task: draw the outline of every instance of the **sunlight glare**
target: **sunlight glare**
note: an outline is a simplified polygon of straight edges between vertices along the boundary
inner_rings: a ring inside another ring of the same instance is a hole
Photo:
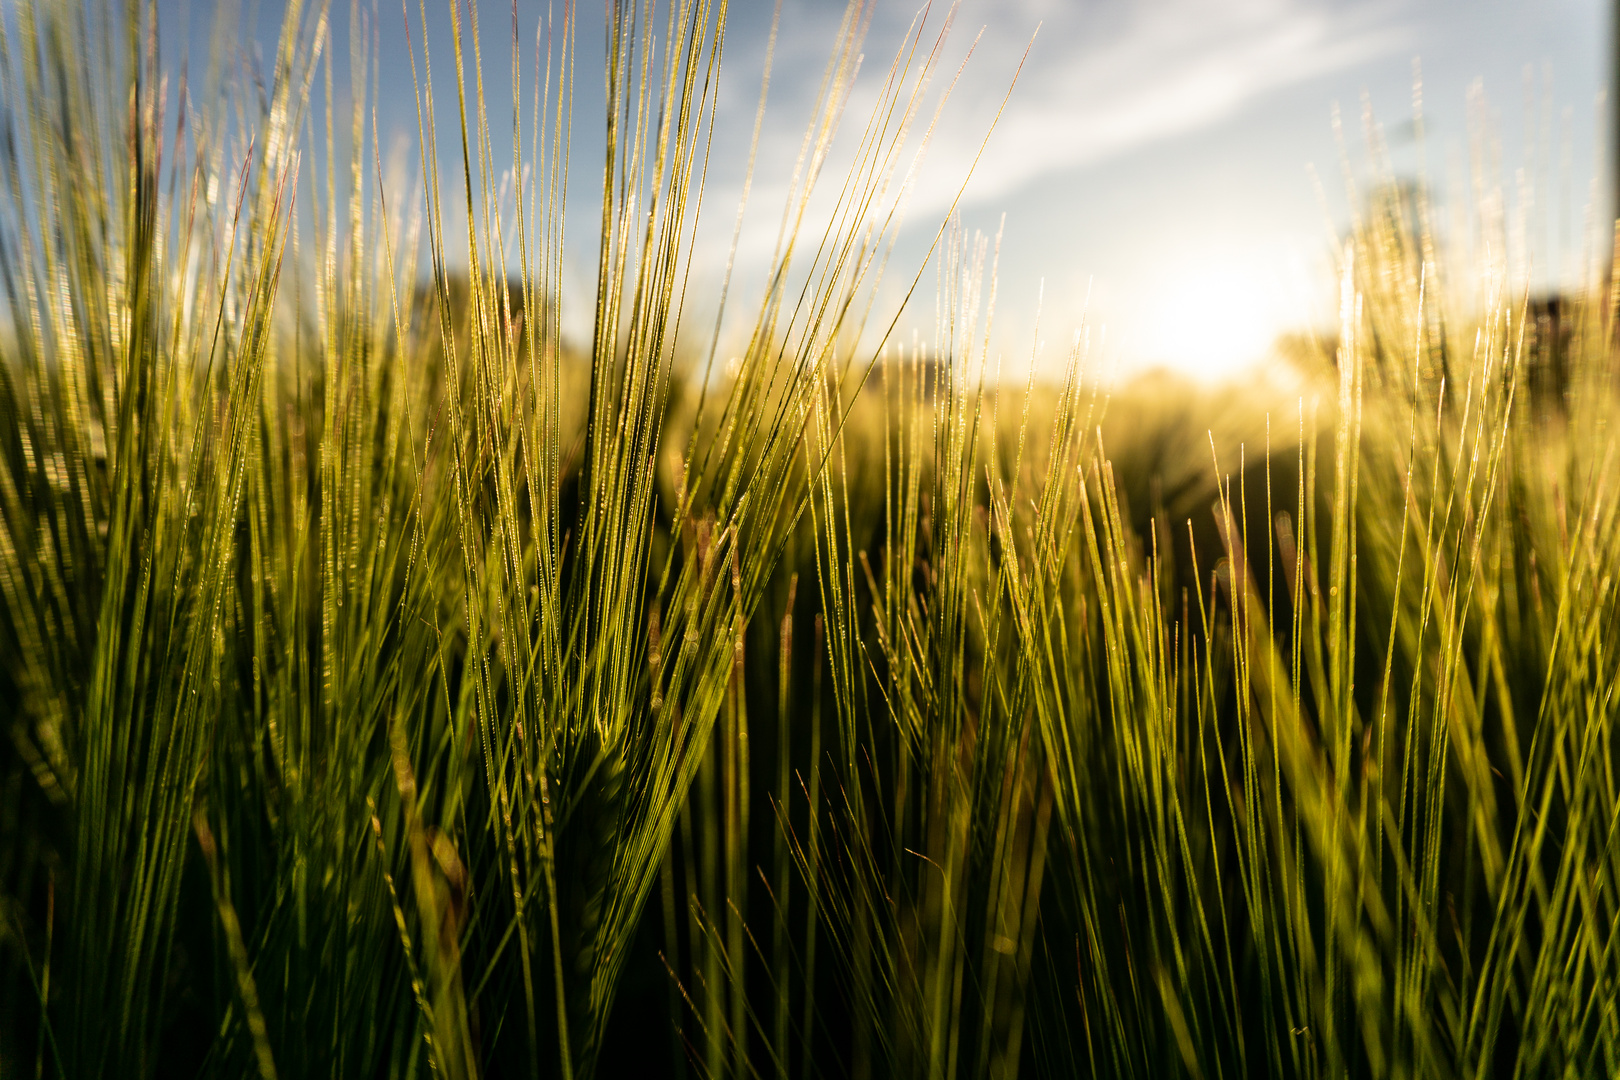
[[[1186,260],[1160,279],[1142,307],[1138,350],[1143,362],[1211,382],[1234,377],[1266,361],[1276,337],[1292,322],[1280,302],[1275,269],[1258,260],[1225,255]]]

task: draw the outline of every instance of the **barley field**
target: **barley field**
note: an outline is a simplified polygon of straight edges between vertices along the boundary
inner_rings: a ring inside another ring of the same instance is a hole
[[[1007,380],[993,342],[999,243],[943,215],[923,264],[891,259],[913,138],[928,131],[939,19],[918,21],[869,114],[848,111],[868,9],[846,13],[765,278],[727,283],[746,346],[731,363],[686,296],[699,230],[728,234],[730,210],[704,207],[726,0],[607,4],[606,117],[574,115],[575,23],[603,13],[560,5],[540,45],[512,40],[511,88],[483,78],[505,61],[470,53],[500,5],[456,4],[450,38],[414,38],[415,158],[389,164],[368,98],[380,58],[353,32],[347,111],[333,108],[330,23],[363,14],[292,0],[257,83],[217,54],[167,66],[154,4],[15,0],[0,24],[0,1077],[1366,1077],[1507,1078],[1620,1076],[1620,352],[1607,270],[1552,302],[1529,295],[1501,252],[1461,266],[1437,247],[1422,203],[1372,199],[1338,246],[1339,325],[1291,346],[1297,394],[1098,379],[1082,333],[1061,366]],[[596,173],[570,176],[573,125],[605,123]],[[596,269],[584,310],[565,311],[565,249]],[[565,230],[567,194],[602,199],[599,231]],[[902,340],[886,280],[933,329]],[[838,125],[859,137],[849,168],[822,169]],[[532,177],[526,196],[495,197],[503,170]],[[514,161],[491,149],[511,110]],[[462,77],[430,79],[429,50]]]

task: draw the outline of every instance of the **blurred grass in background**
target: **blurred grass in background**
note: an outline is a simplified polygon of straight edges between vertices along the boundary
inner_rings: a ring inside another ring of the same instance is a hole
[[[1060,382],[1017,388],[995,377],[995,242],[942,226],[933,259],[934,337],[900,346],[876,300],[911,161],[907,138],[928,131],[935,28],[920,22],[890,69],[848,175],[820,176],[860,58],[866,9],[849,9],[743,354],[719,372],[710,331],[681,324],[725,23],[724,2],[610,7],[601,234],[590,341],[565,341],[560,307],[575,27],[566,8],[547,52],[512,67],[515,162],[494,161],[488,131],[507,90],[482,83],[475,6],[457,7],[454,40],[415,43],[420,179],[384,167],[366,102],[378,59],[355,32],[349,116],[310,110],[311,86],[332,79],[327,8],[290,4],[267,82],[251,86],[217,55],[198,87],[158,66],[154,7],[23,1],[0,39],[0,716],[0,1076],[505,1076],[1582,1076],[1620,1073],[1620,796],[1616,787],[1617,370],[1606,284],[1534,304],[1498,264],[1444,266],[1425,221],[1378,202],[1344,240],[1337,340],[1299,345],[1299,392],[1201,391],[1151,380],[1108,394],[1089,375],[1081,337]],[[437,115],[455,115],[464,175],[438,176]],[[430,83],[427,49],[455,52],[457,85]],[[506,168],[534,179],[527,198],[488,199]],[[804,216],[815,184],[835,194],[825,225]],[[1458,305],[1452,278],[1476,285],[1484,304]]]

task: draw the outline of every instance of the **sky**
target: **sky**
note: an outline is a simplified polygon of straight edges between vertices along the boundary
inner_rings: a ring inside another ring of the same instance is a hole
[[[1484,130],[1500,141],[1499,181],[1510,205],[1530,201],[1529,258],[1537,289],[1549,289],[1575,278],[1599,167],[1600,94],[1606,75],[1607,11],[1593,0],[1513,3],[1496,0],[1329,0],[1161,0],[1060,3],[1049,0],[963,4],[957,33],[986,28],[959,94],[966,105],[928,152],[940,183],[920,188],[909,214],[919,230],[949,204],[951,180],[965,170],[1007,80],[1027,45],[1029,58],[961,204],[967,222],[992,232],[1005,214],[999,306],[1019,350],[1030,348],[1035,305],[1044,288],[1041,334],[1060,346],[1083,315],[1106,360],[1130,369],[1160,364],[1206,378],[1242,376],[1281,331],[1332,322],[1334,297],[1331,237],[1347,228],[1350,209],[1346,173],[1363,193],[1374,179],[1364,134],[1364,106],[1380,124],[1396,176],[1426,180],[1438,203],[1469,205],[1470,94],[1483,93]],[[899,33],[910,12],[900,5],[873,28],[871,52]],[[1414,72],[1421,72],[1424,144],[1413,140]],[[812,20],[823,10],[807,4],[790,14]],[[1342,142],[1334,134],[1335,107],[1342,119]]]
[[[883,301],[892,304],[921,265],[953,201],[966,229],[1001,235],[995,340],[1010,362],[1056,363],[1083,322],[1098,362],[1127,373],[1161,366],[1209,380],[1253,377],[1277,333],[1332,323],[1332,238],[1348,226],[1352,183],[1363,193],[1375,180],[1363,117],[1375,117],[1395,176],[1426,184],[1446,220],[1466,221],[1475,148],[1494,147],[1484,179],[1525,214],[1524,267],[1539,291],[1573,282],[1609,208],[1602,181],[1608,4],[1585,0],[965,0],[954,11],[935,89],[943,91],[965,57],[910,194]],[[783,0],[760,152],[743,225],[734,289],[743,298],[768,260],[787,183],[844,7],[838,0]],[[693,295],[714,295],[731,237],[773,17],[773,3],[733,0]],[[406,14],[385,0],[375,13],[381,129],[385,143],[416,134],[408,51],[424,37],[415,0]],[[857,134],[888,61],[920,14],[915,0],[877,0],[862,73],[846,113],[846,132]],[[487,78],[506,95],[514,16],[531,64],[535,35],[560,8],[521,0],[479,6]],[[601,146],[601,6],[583,6],[575,160],[595,161]],[[597,176],[582,166],[571,198],[572,266],[582,289],[594,278]],[[448,0],[428,0],[426,31],[441,92],[441,143],[451,146]],[[249,14],[267,56],[280,9],[273,0]],[[347,57],[347,3],[334,2],[334,56]],[[499,158],[510,117],[509,97],[491,110]],[[951,9],[937,2],[924,13],[930,43]],[[160,9],[171,23],[187,15],[183,0],[166,0]],[[1415,139],[1414,98],[1420,72],[1423,139]],[[931,299],[913,313],[917,328],[932,319]]]

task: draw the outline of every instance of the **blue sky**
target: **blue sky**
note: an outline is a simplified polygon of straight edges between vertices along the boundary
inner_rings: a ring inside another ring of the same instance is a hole
[[[1036,348],[1035,311],[1044,292],[1041,337],[1062,345],[1084,316],[1101,361],[1127,371],[1162,364],[1209,377],[1244,371],[1276,332],[1331,318],[1330,237],[1348,221],[1347,180],[1369,184],[1362,102],[1381,123],[1397,175],[1426,180],[1453,228],[1447,245],[1466,251],[1472,139],[1487,131],[1497,151],[1486,182],[1503,184],[1507,204],[1527,207],[1524,252],[1538,288],[1574,277],[1584,242],[1608,210],[1606,197],[1594,208],[1606,62],[1607,4],[1592,0],[962,0],[942,68],[948,73],[977,40],[918,176],[893,266],[908,281],[957,191],[1027,49],[1023,71],[959,205],[966,226],[994,233],[1005,217],[998,308],[1000,340],[1014,366]],[[743,295],[768,254],[787,179],[844,5],[833,0],[784,0],[768,116],[736,277]],[[734,1],[695,297],[717,280],[737,206],[773,4]],[[379,124],[386,140],[416,133],[403,13],[384,0],[376,12],[380,73]],[[846,127],[856,131],[883,69],[918,12],[913,2],[878,1]],[[600,148],[600,5],[582,4],[576,156],[589,163]],[[479,10],[498,155],[511,117],[507,87],[514,12],[510,3],[484,3]],[[591,279],[597,177],[582,166],[571,199],[574,262],[582,282]],[[448,3],[428,0],[428,26],[441,98],[441,145],[452,147]],[[549,6],[519,0],[515,15],[528,58]],[[1414,62],[1420,60],[1426,137],[1421,148],[1412,137]],[[347,58],[348,4],[333,3],[335,57]],[[264,40],[280,14],[276,0],[263,0],[254,20]],[[409,1],[413,41],[422,47],[416,0]],[[1344,154],[1331,124],[1336,104],[1343,118]],[[164,16],[173,26],[185,5],[164,0]],[[935,4],[929,25],[939,27],[947,7]]]

